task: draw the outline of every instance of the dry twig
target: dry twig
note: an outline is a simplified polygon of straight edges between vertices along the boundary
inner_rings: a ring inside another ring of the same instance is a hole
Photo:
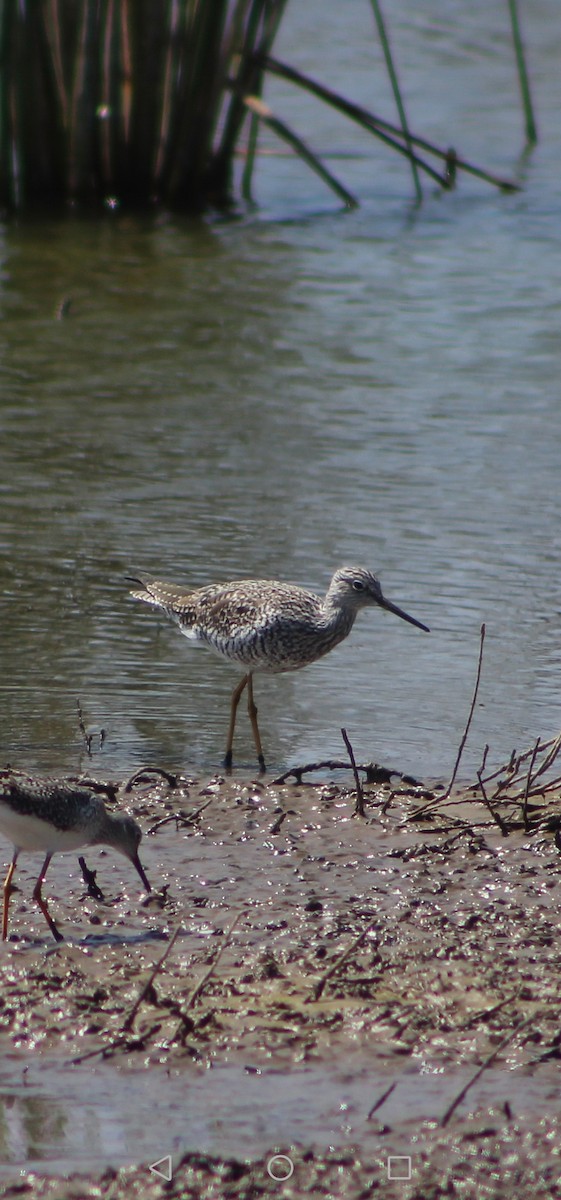
[[[348,752],[354,777],[356,790],[356,796],[355,815],[366,816],[364,804],[364,793],[357,767],[353,749],[345,728],[341,728],[341,733]]]
[[[148,829],[147,834],[153,834],[166,824],[176,820],[177,825],[190,825],[194,823],[202,812],[211,804],[213,797],[211,797],[190,814],[185,814],[181,812],[172,813],[161,819]]]
[[[522,814],[525,831],[528,832],[530,828],[528,818],[528,801],[532,779],[532,772],[535,762],[540,744],[540,738],[538,737],[531,756],[528,770],[522,805]]]
[[[191,1008],[214,973],[219,962],[232,938],[235,929],[241,919],[246,915],[245,910],[241,910],[232,921],[215,953],[209,966],[190,993],[180,1013],[181,1020],[174,1033],[171,1040],[175,1040],[183,1031],[185,1027],[189,1022],[187,1016],[187,1010]]]
[[[87,733],[83,716],[80,700],[76,700],[79,728],[83,738],[88,756],[92,757],[92,747],[93,735]]]
[[[371,1120],[374,1115],[382,1106],[396,1088],[396,1082],[394,1081],[382,1094],[369,1111],[367,1115],[367,1120]]]
[[[508,1044],[512,1042],[517,1034],[534,1020],[533,1015],[521,1020],[508,1035],[503,1038],[468,1082],[461,1090],[453,1101],[446,1110],[441,1120],[441,1128],[445,1127],[456,1109],[465,1097],[467,1093],[483,1074],[493,1063],[500,1053]]]
[[[486,1020],[519,998],[521,987],[515,991],[489,1008],[472,1013],[459,1028],[465,1030],[470,1028],[481,1021]]]
[[[398,777],[405,785],[413,787],[422,787],[422,783],[415,778],[396,769],[385,767],[376,763],[371,762],[364,764],[357,764],[356,770],[364,773],[366,784],[377,784],[390,783],[393,777]],[[271,781],[271,786],[281,786],[293,777],[297,786],[303,785],[302,776],[311,772],[329,770],[349,770],[349,762],[345,760],[335,760],[331,759],[289,768],[286,772]]]
[[[155,775],[166,780],[172,789],[178,788],[178,776],[160,767],[148,765],[136,770],[123,787],[123,793],[125,794],[132,790],[133,786],[138,782],[151,775]]]
[[[481,674],[484,642],[486,630],[485,624],[483,623],[480,630],[480,645],[476,678],[471,704],[466,724],[459,747],[452,775],[448,786],[444,794],[441,799],[447,799],[451,793],[458,771],[461,759],[472,721],[479,689]]]
[[[83,856],[78,856],[78,862],[81,869],[84,882],[86,884],[89,896],[94,899],[100,901],[104,901],[104,895],[96,881],[97,871],[89,869]]]
[[[154,981],[164,964],[174,946],[182,926],[178,925],[174,931],[163,954],[154,967],[147,981],[138,996],[129,1014],[124,1021],[121,1027],[123,1032],[127,1032],[131,1030],[138,1011],[144,1001],[152,988]]]
[[[282,825],[288,814],[287,810],[283,810],[279,815],[271,827],[268,835],[273,836],[279,833]]]
[[[480,770],[477,773],[479,784],[483,801],[495,822],[499,827],[503,836],[508,836],[509,832],[508,827],[501,816],[493,807],[486,793]]]
[[[478,693],[481,675],[484,642],[486,630],[484,622],[480,629],[480,644],[476,679],[468,716],[457,754],[451,778],[447,788],[440,796],[431,798],[427,803],[414,810],[409,816],[407,820],[415,820],[430,809],[438,806],[449,799],[455,781],[473,717]]]
[[[315,1002],[321,997],[326,984],[362,943],[374,927],[375,922],[371,922],[336,959],[327,969],[316,983],[311,996],[306,998],[306,1003]]]

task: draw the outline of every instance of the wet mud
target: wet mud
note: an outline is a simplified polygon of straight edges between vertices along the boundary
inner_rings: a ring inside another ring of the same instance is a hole
[[[276,782],[218,777],[208,780],[141,775],[129,788],[106,792],[134,815],[145,832],[140,852],[154,891],[144,896],[127,861],[109,851],[91,850],[84,855],[105,898],[90,897],[74,856],[55,856],[44,891],[66,941],[57,946],[31,897],[37,857],[22,854],[10,914],[10,938],[1,948],[0,1043],[0,1196],[160,1197],[369,1196],[423,1200],[442,1196],[561,1197],[559,979],[561,962],[558,829],[561,807],[559,791],[494,807],[473,792],[459,791],[445,803],[436,791],[390,780],[364,785],[365,817],[357,815],[353,777]],[[150,1172],[150,1164],[171,1155],[172,1181]]]

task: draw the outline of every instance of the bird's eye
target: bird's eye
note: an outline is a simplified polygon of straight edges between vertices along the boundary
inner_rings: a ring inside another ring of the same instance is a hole
[[[359,579],[355,579],[352,583],[352,587],[356,592],[360,592],[364,591],[365,586],[363,582]]]

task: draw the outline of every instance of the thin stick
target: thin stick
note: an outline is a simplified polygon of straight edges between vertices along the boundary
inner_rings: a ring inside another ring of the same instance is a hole
[[[297,785],[303,784],[302,775],[321,770],[348,770],[349,765],[346,760],[330,760],[309,763],[301,766],[293,767],[271,781],[271,786],[280,786],[293,776]],[[365,773],[367,783],[390,783],[392,777],[396,776],[406,784],[415,787],[422,787],[421,782],[410,775],[403,773],[396,769],[370,762],[366,764],[357,764],[357,770]]]
[[[178,824],[185,825],[193,824],[200,814],[212,803],[213,796],[190,814],[184,814],[181,812],[171,814],[161,819],[148,829],[147,834],[153,834],[163,826],[175,820]]]
[[[92,734],[88,734],[85,725],[80,702],[78,698],[76,701],[78,716],[78,724],[85,743],[87,755],[92,758],[92,746],[93,736]]]
[[[79,856],[78,861],[81,869],[84,882],[87,887],[89,896],[99,901],[104,901],[104,895],[96,882],[97,871],[89,869],[83,856]]]
[[[529,825],[527,812],[528,804],[528,800],[532,778],[532,771],[540,744],[540,738],[538,737],[530,760],[524,793],[522,807],[522,813],[525,831],[528,832],[530,827]]]
[[[289,128],[286,124],[273,114],[272,110],[259,97],[246,95],[242,99],[247,108],[258,116],[260,120],[275,132],[282,140],[286,141],[299,156],[314,170],[339,198],[348,209],[359,207],[356,199],[333,175],[295,132]]]
[[[481,675],[484,642],[486,630],[485,624],[483,623],[480,630],[480,645],[477,672],[475,685],[470,708],[466,724],[457,755],[451,779],[447,789],[440,799],[448,799],[455,781],[474,713],[479,687]]]
[[[370,1120],[373,1116],[382,1106],[392,1093],[396,1086],[395,1080],[382,1094],[369,1111],[367,1115],[367,1120]]]
[[[271,827],[269,832],[270,836],[275,835],[279,833],[282,825],[288,814],[287,811],[282,811],[279,816]]]
[[[318,1000],[322,994],[326,984],[329,980],[340,968],[365,939],[374,926],[372,921],[335,961],[329,967],[323,974],[315,985],[311,996],[306,999],[306,1003]]]
[[[527,759],[531,755],[532,749],[517,756],[516,749],[514,748],[509,759],[508,763],[501,765],[484,778],[486,784],[502,776],[507,775],[510,783],[516,776],[519,770],[520,764]],[[502,786],[502,782],[498,786]]]
[[[527,71],[526,67],[524,50],[518,17],[517,0],[508,0],[519,80],[525,117],[527,143],[536,144],[538,139]]]
[[[481,764],[478,772],[477,773],[479,778],[479,774],[483,775],[485,768],[490,748],[488,742],[484,748]]]
[[[119,1036],[112,1041],[96,1049],[75,1057],[70,1060],[71,1065],[78,1065],[97,1056],[109,1056],[111,1052],[115,1051],[121,1047],[127,1045],[129,1040],[123,1036]]]
[[[483,801],[495,822],[499,827],[504,837],[509,835],[508,827],[498,812],[494,810],[486,793],[482,778],[481,768],[477,773],[478,779]]]
[[[403,132],[396,126],[363,108],[348,101],[343,97],[269,55],[263,64],[268,71],[283,77],[315,95],[367,129],[397,151],[409,157],[408,149],[393,139],[403,137]],[[416,154],[415,158],[416,164],[445,189],[449,185],[447,177],[449,171],[450,149],[444,150],[425,139],[409,132],[409,139],[412,144],[443,160],[445,164],[445,174],[441,176]],[[462,158],[456,153],[454,158],[456,169],[461,169],[505,191],[519,191],[520,187],[511,180],[502,179]]]
[[[365,817],[364,798],[364,794],[362,784],[359,776],[355,758],[351,743],[348,737],[346,729],[341,728],[341,734],[345,743],[350,759],[354,777],[356,790],[356,797],[355,814]]]
[[[558,735],[554,740],[547,743],[542,743],[541,748],[542,752],[550,747],[549,752],[545,757],[537,771],[534,777],[535,778],[547,771],[553,763],[561,748],[561,735]]]
[[[501,1052],[514,1038],[523,1028],[527,1026],[534,1020],[534,1016],[532,1015],[519,1022],[501,1042],[495,1048],[482,1065],[459,1093],[446,1110],[441,1121],[441,1128],[445,1127],[456,1109],[465,1097],[467,1093],[478,1080],[481,1076],[492,1064]]]
[[[486,624],[482,624],[480,632],[480,646],[477,672],[475,685],[468,717],[457,755],[451,779],[445,791],[440,795],[432,798],[409,814],[406,819],[405,823],[415,820],[431,809],[436,808],[442,803],[448,801],[455,780],[473,717],[480,681]],[[480,784],[483,793],[482,781],[480,779]]]
[[[123,1032],[129,1031],[132,1027],[139,1008],[144,1001],[150,990],[158,973],[160,972],[174,945],[182,926],[178,925],[175,930],[163,954],[154,967],[146,983],[139,994],[129,1014],[124,1021],[121,1027]]]
[[[143,1048],[152,1036],[159,1032],[161,1028],[161,1022],[155,1022],[142,1036],[131,1039],[122,1035],[117,1036],[112,1040],[95,1050],[89,1051],[70,1060],[71,1065],[76,1065],[93,1058],[99,1056],[105,1059],[112,1057],[119,1050],[126,1046],[129,1050]]]
[[[162,768],[148,765],[137,769],[132,776],[127,781],[123,788],[123,793],[128,793],[139,780],[152,774],[156,775],[166,780],[172,789],[178,787],[178,777]]]
[[[556,792],[561,784],[561,776],[536,785],[536,779],[552,766],[561,748],[561,734],[545,742],[541,742],[539,747],[541,752],[548,751],[546,757],[534,773],[529,784],[527,771],[524,765],[536,754],[535,747],[519,754],[513,750],[509,761],[494,770],[484,777],[483,772],[490,747],[485,746],[482,764],[477,773],[480,785],[495,784],[493,800],[512,803],[524,803],[524,796],[539,795],[543,797],[551,792]],[[448,800],[448,791],[414,810],[406,819],[406,822],[417,819],[427,811],[437,807],[441,802]],[[520,791],[512,791],[518,785],[523,785]]]
[[[254,204],[254,198],[252,192],[252,185],[253,173],[257,151],[259,124],[259,120],[256,114],[252,113],[250,118],[245,162],[242,174],[241,183],[241,193],[244,200],[249,204]]]
[[[485,777],[484,781],[486,785],[498,779],[495,797],[503,790],[510,789],[516,784],[527,779],[527,773],[521,774],[521,768],[534,753],[534,747],[517,755],[514,749],[508,763],[502,765]],[[551,767],[561,747],[561,734],[539,745],[542,753],[548,752],[533,777],[534,781]],[[545,787],[549,788],[552,784],[548,783]]]
[[[194,1003],[214,973],[218,964],[230,942],[235,929],[241,918],[246,915],[246,910],[241,910],[231,923],[225,934],[224,939],[218,947],[216,952],[209,966],[190,993],[181,1011],[181,1020],[171,1040],[175,1040],[183,1030],[185,1025],[185,1018],[187,1010],[192,1007]]]
[[[408,150],[416,195],[417,203],[422,203],[422,191],[406,115],[398,79],[384,21],[378,0],[371,0],[373,10],[392,88],[403,132],[403,136]]]
[[[487,1019],[518,998],[520,994],[521,988],[513,992],[490,1008],[474,1013],[462,1024],[459,1027],[462,1031],[470,1028],[481,1020]]]

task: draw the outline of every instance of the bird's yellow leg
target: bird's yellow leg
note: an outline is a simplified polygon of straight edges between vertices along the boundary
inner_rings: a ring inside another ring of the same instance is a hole
[[[43,914],[56,941],[59,942],[64,940],[63,936],[58,929],[48,910],[46,902],[43,898],[41,891],[42,887],[52,855],[48,852],[33,892],[33,897],[37,903]]]
[[[3,909],[2,932],[2,940],[6,940],[8,929],[9,900],[12,892],[12,880],[14,873],[19,852],[15,851],[7,872],[3,887]]]
[[[251,673],[247,676],[248,684],[248,712],[252,728],[258,759],[259,765],[261,772],[265,772],[266,768],[258,724],[257,717],[257,708],[255,704],[253,692],[253,681]]]
[[[232,693],[230,720],[225,757],[224,758],[224,768],[231,769],[233,756],[232,751],[237,709],[243,691],[250,681],[251,677],[249,674],[244,676]]]

